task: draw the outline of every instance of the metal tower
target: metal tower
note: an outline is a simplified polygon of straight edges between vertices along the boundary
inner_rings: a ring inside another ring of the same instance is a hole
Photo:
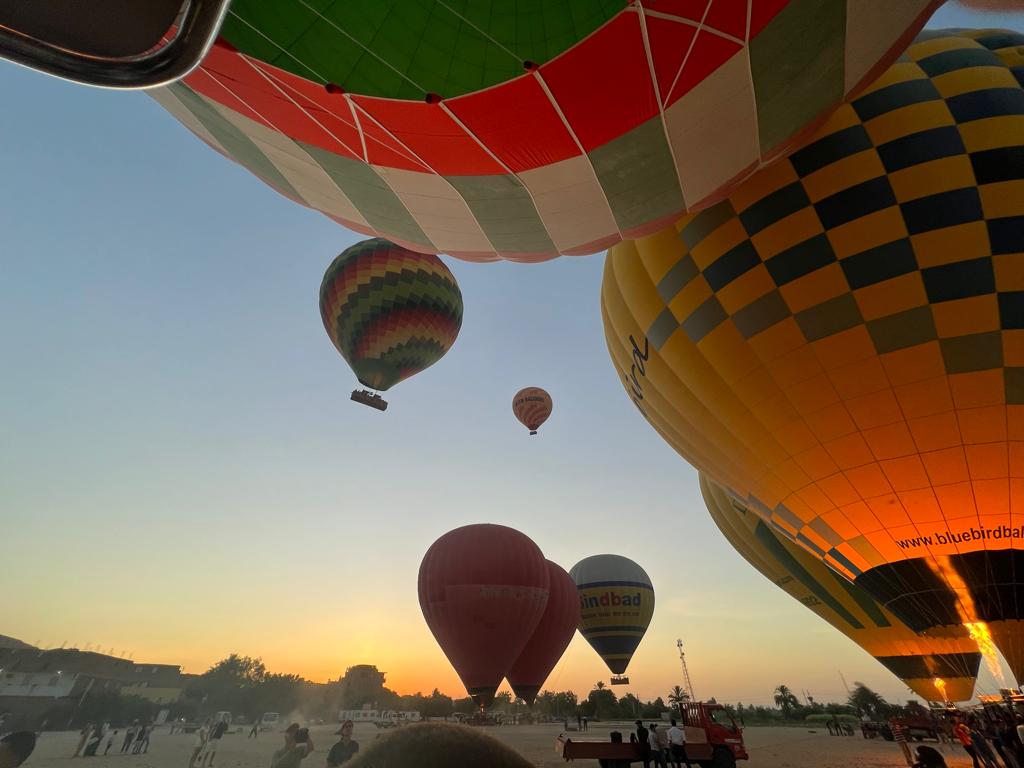
[[[681,639],[678,639],[676,644],[679,651],[679,655],[686,689],[691,701],[696,701],[695,695],[685,658],[685,654],[683,650],[683,643]]]

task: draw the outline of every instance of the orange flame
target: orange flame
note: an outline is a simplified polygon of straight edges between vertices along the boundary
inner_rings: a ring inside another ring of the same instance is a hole
[[[946,682],[939,677],[935,677],[933,681],[934,686],[941,696],[943,702],[947,701],[946,688]]]
[[[933,556],[929,563],[937,574],[944,579],[957,596],[957,610],[963,625],[967,630],[971,639],[975,641],[988,669],[995,679],[1004,686],[1006,685],[999,660],[997,649],[988,626],[985,622],[976,620],[977,613],[975,605],[966,584],[953,565],[951,558],[947,556]]]

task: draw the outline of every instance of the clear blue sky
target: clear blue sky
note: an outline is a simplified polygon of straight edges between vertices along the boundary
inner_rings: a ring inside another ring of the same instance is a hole
[[[271,668],[324,679],[357,662],[380,663],[401,691],[437,684],[456,693],[454,678],[427,632],[416,604],[415,577],[422,552],[443,531],[468,522],[499,522],[520,528],[566,568],[588,555],[611,550],[634,558],[649,571],[659,595],[655,623],[636,657],[635,692],[654,697],[679,681],[675,637],[687,640],[698,695],[766,702],[778,681],[827,699],[841,696],[837,668],[899,700],[906,690],[863,652],[763,579],[731,551],[707,516],[692,471],[644,422],[623,392],[605,350],[598,307],[603,257],[564,258],[541,265],[469,264],[448,259],[465,295],[465,323],[455,347],[441,363],[391,391],[386,415],[347,401],[355,380],[322,331],[316,299],[323,270],[335,255],[360,237],[284,199],[198,141],[145,95],[83,89],[0,62],[0,131],[5,149],[0,157],[0,356],[0,633],[49,644],[90,642],[198,670],[231,650],[263,656]],[[509,412],[512,394],[526,385],[544,386],[555,399],[554,413],[538,438],[529,438]],[[608,673],[579,637],[552,684],[582,689]],[[946,8],[931,26],[1022,26],[1019,20]]]

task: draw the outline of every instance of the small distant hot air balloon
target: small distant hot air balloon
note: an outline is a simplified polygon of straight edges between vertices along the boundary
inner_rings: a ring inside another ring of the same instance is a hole
[[[339,255],[327,269],[320,290],[320,312],[326,330],[335,346],[364,386],[382,392],[437,362],[452,346],[460,330],[463,314],[462,296],[454,276],[436,255],[418,253],[378,238],[356,243]],[[355,391],[351,399],[385,410],[388,404],[375,393]]]
[[[551,561],[547,561],[549,577],[549,598],[542,618],[529,641],[506,676],[516,696],[525,700],[531,706],[537,694],[565,651],[574,634],[579,623],[580,615],[579,599],[576,584],[564,569]]]
[[[542,553],[535,543],[519,531],[500,525],[478,524],[461,527],[445,534],[431,545],[421,563],[418,580],[419,600],[426,622],[474,701],[482,708],[490,704],[501,681],[523,651],[544,614],[549,594],[549,570]]]
[[[514,415],[522,424],[528,428],[530,435],[536,435],[539,428],[550,416],[552,409],[552,401],[550,395],[543,389],[536,387],[528,387],[517,392],[513,399],[512,407]]]
[[[654,590],[649,577],[642,567],[630,559],[617,555],[603,554],[586,558],[575,565],[569,573],[577,586],[581,614],[579,626],[581,633],[603,660],[614,675],[623,675],[653,616],[654,602]],[[620,682],[613,676],[612,683]]]

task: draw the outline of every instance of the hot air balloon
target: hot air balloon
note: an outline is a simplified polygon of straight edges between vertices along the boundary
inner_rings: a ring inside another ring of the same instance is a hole
[[[536,435],[539,428],[550,416],[552,409],[552,401],[550,395],[543,389],[536,387],[528,387],[517,392],[513,398],[512,407],[514,415],[529,431],[529,435]]]
[[[644,416],[678,452],[757,514],[869,593],[915,632],[966,626],[991,661],[993,637],[1019,681],[1024,675],[1024,542],[1020,513],[1024,508],[1024,218],[1024,36],[1009,31],[930,31],[861,96],[838,110],[800,151],[755,175],[727,200],[648,238],[614,247],[607,258],[602,295],[606,340],[627,391]]]
[[[549,570],[541,551],[531,539],[516,530],[501,525],[479,524],[465,526],[446,533],[431,545],[421,563],[418,580],[419,601],[426,622],[474,701],[482,708],[490,704],[498,687],[529,641],[544,614],[549,594]]]
[[[565,651],[575,632],[580,619],[580,607],[576,584],[564,569],[551,561],[547,561],[549,580],[549,595],[545,611],[532,636],[506,675],[508,681],[517,697],[524,699],[528,705],[532,705],[537,694]]]
[[[336,348],[364,386],[381,392],[434,364],[450,349],[460,330],[463,313],[462,296],[454,276],[436,255],[417,253],[381,239],[371,239],[353,245],[338,256],[327,269],[320,290],[320,312],[326,330]],[[388,404],[377,395],[356,391],[351,398],[384,410]]]
[[[918,635],[877,602],[864,590],[829,568],[818,558],[799,547],[705,476],[700,475],[700,487],[711,517],[736,551],[759,572],[864,649],[926,701],[965,701],[971,699],[981,659],[977,644],[962,626],[936,636]]]
[[[314,5],[298,0],[234,0],[217,44],[188,79],[152,94],[169,112],[218,152],[240,163],[280,193],[360,233],[382,236],[411,249],[478,261],[540,261],[562,254],[593,254],[621,240],[653,232],[683,212],[714,201],[737,181],[795,146],[801,135],[899,55],[941,0],[905,0],[864,6],[854,0],[699,1],[547,0],[541,4],[473,0],[354,0]]]
[[[572,567],[570,574],[577,587],[581,613],[579,627],[581,634],[601,657],[615,676],[623,675],[653,616],[654,602],[654,589],[645,570],[632,560],[618,555],[603,554],[586,558]],[[627,681],[612,677],[612,684]]]

